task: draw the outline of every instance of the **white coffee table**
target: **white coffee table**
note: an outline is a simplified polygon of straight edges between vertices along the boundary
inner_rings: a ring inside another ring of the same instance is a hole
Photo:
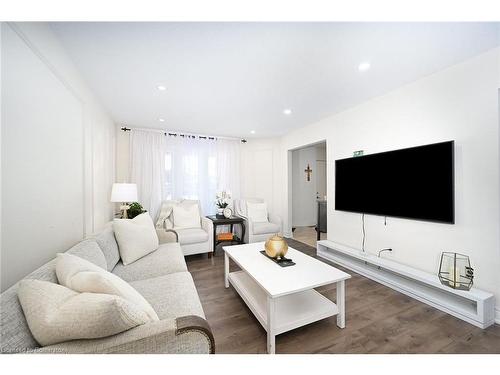
[[[267,349],[270,354],[275,353],[275,336],[285,332],[331,316],[337,315],[337,325],[341,328],[345,328],[345,280],[352,277],[346,273],[294,249],[289,247],[286,257],[291,259],[297,264],[289,267],[281,267],[260,253],[264,248],[264,242],[231,246],[224,246],[225,256],[225,287],[228,288],[230,282],[267,332]],[[336,282],[337,293],[336,304],[313,289],[314,288]],[[240,267],[241,271],[229,272],[229,262],[230,258]]]

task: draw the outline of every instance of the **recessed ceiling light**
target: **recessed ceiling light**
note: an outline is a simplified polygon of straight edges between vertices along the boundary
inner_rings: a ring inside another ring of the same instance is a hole
[[[359,64],[358,69],[361,73],[362,72],[369,70],[371,66],[369,62],[363,62]]]
[[[290,115],[292,112],[292,110],[288,108],[283,110],[283,114],[288,115]]]
[[[163,122],[166,120],[162,118],[159,118],[158,120],[159,122]]]
[[[255,134],[256,133],[255,130],[251,130],[250,132],[251,134]]]
[[[166,87],[162,85],[158,85],[157,88],[159,91],[165,91],[166,89]]]

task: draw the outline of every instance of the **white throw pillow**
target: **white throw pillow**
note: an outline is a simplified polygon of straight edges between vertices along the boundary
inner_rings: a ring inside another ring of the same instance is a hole
[[[174,228],[201,228],[201,221],[198,204],[178,204],[173,207],[173,220]]]
[[[25,279],[19,282],[18,297],[32,335],[40,345],[44,346],[77,339],[90,339],[111,336],[146,323],[151,319],[134,304],[116,295],[92,293],[78,293],[63,286],[46,281]]]
[[[140,294],[129,284],[119,277],[79,257],[65,253],[57,255],[56,270],[57,277],[60,284],[78,292],[102,293],[119,296],[132,303],[147,314],[151,321],[155,321],[160,320],[152,307],[141,294]]]
[[[250,219],[255,222],[268,222],[268,218],[267,205],[266,203],[261,203],[247,202],[247,214]]]
[[[156,250],[159,246],[159,240],[152,220],[148,212],[141,214],[132,219],[115,219],[113,222],[113,227],[116,239],[118,243],[119,247],[120,256],[124,265],[127,265],[135,261]]]

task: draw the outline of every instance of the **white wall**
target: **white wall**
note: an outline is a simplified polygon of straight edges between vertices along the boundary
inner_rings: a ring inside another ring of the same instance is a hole
[[[456,251],[470,255],[475,272],[475,283],[477,287],[495,293],[498,307],[500,302],[499,163],[499,90],[500,49],[497,48],[460,64],[453,66],[403,87],[390,93],[290,133],[282,139],[281,169],[285,173],[279,180],[287,180],[287,154],[289,150],[327,138],[327,163],[328,197],[334,197],[334,160],[351,156],[354,150],[364,149],[366,154],[455,139],[455,193],[456,225],[451,225],[404,219],[388,218],[386,227],[382,217],[367,215],[366,220],[366,250],[375,254],[380,248],[391,247],[395,250],[388,256],[397,261],[436,274],[441,251]],[[361,246],[361,216],[357,214],[333,211],[333,203],[330,198],[328,213],[328,239],[358,248]],[[275,189],[280,191],[281,203],[277,204],[289,230],[290,222],[288,210],[289,196],[286,184],[276,184]],[[367,181],[367,190],[371,182]]]
[[[281,193],[280,182],[277,178],[281,175],[279,169],[281,166],[279,162],[280,146],[280,141],[278,138],[256,139],[249,140],[241,147],[241,198],[262,198],[267,202],[269,211],[275,213],[278,208],[276,204],[280,200],[278,194]]]
[[[112,206],[109,201],[110,188],[115,176],[115,127],[108,115],[98,104],[46,23],[3,23],[1,39],[2,70],[1,83],[2,95],[1,110],[2,140],[2,187],[1,290],[3,291],[18,280],[89,234],[99,229],[112,218]]]

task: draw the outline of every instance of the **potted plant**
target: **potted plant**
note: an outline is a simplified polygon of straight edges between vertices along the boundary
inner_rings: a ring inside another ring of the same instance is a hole
[[[132,219],[142,213],[146,212],[146,210],[144,210],[141,204],[137,202],[134,202],[129,205],[129,209],[127,210],[128,218],[131,219]]]
[[[225,208],[229,205],[231,198],[231,196],[229,192],[223,191],[221,192],[216,193],[216,199],[215,203],[217,207],[217,215],[223,215],[223,212]]]

